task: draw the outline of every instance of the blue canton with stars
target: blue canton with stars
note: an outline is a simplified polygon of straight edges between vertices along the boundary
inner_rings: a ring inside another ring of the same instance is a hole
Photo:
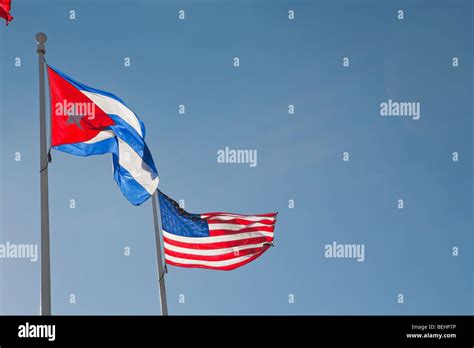
[[[190,214],[179,207],[178,203],[158,190],[159,203],[160,205],[162,226],[163,230],[169,233],[186,237],[209,237],[209,232],[208,223],[197,214]]]

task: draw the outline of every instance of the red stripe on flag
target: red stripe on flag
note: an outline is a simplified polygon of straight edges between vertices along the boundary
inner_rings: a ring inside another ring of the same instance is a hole
[[[219,229],[215,230],[209,229],[210,231],[210,236],[214,236],[231,235],[243,233],[248,232],[257,232],[261,231],[266,232],[274,232],[274,226],[261,226],[259,227],[253,227],[243,228],[239,230],[235,230]]]
[[[207,217],[220,216],[241,216],[246,217],[244,216],[255,217],[276,217],[278,213],[257,214],[249,214],[247,215],[243,214],[239,214],[223,212],[209,212],[211,213],[200,214],[204,217],[209,218]]]
[[[221,266],[217,267],[199,264],[187,264],[170,261],[166,259],[167,260],[165,260],[167,264],[181,267],[190,268],[203,268],[207,269],[220,270],[229,271],[235,269],[244,265],[256,259],[262,255],[270,246],[266,246],[258,253],[244,261],[234,264],[227,266]]]
[[[274,238],[265,236],[259,237],[255,237],[244,239],[231,241],[210,243],[189,243],[177,241],[168,238],[163,236],[164,241],[169,244],[179,247],[191,249],[219,249],[244,245],[253,244],[257,244],[267,242],[272,242]]]
[[[210,224],[227,224],[248,225],[255,224],[260,223],[258,224],[274,225],[276,221],[270,220],[262,220],[256,221],[248,220],[240,218],[231,219],[225,220],[227,219],[220,219],[216,218],[218,219],[206,219],[209,225]]]
[[[173,251],[169,249],[165,248],[165,254],[175,257],[185,259],[195,260],[210,261],[220,261],[233,259],[244,256],[254,254],[258,252],[268,245],[265,245],[261,247],[252,248],[248,249],[238,250],[235,253],[233,252],[217,255],[200,255],[190,254]]]

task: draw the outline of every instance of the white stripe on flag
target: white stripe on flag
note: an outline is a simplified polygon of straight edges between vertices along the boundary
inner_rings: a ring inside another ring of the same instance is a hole
[[[255,244],[251,244],[233,247],[228,248],[214,249],[200,249],[184,248],[172,245],[165,242],[164,243],[165,248],[175,252],[186,254],[194,255],[209,256],[216,256],[225,254],[232,253],[247,249],[257,248],[261,248],[269,242]]]
[[[87,141],[83,142],[85,144],[90,144],[102,141],[107,139],[112,138],[115,136],[113,131],[109,130],[103,130],[105,131],[100,131],[95,137]]]
[[[209,228],[213,230],[227,230],[236,231],[240,230],[244,228],[263,227],[272,227],[271,225],[259,223],[254,223],[247,225],[233,224],[229,224],[209,223]]]
[[[118,138],[119,160],[119,164],[130,173],[135,180],[146,190],[151,194],[155,192],[159,181],[158,177],[154,178],[151,176],[152,171],[139,155],[125,142]],[[112,130],[101,131],[96,137],[83,143],[87,144],[92,144],[115,136]]]
[[[151,194],[155,192],[157,188],[159,180],[158,176],[154,178],[152,176],[152,171],[149,167],[137,153],[125,142],[119,138],[118,137],[119,159],[119,164],[130,173],[135,180],[146,190]]]
[[[167,238],[179,242],[187,243],[192,244],[205,244],[223,242],[254,238],[263,237],[268,237],[273,238],[274,235],[273,232],[268,232],[264,231],[260,232],[246,232],[242,233],[225,235],[208,237],[187,237],[175,235],[167,232],[163,229],[163,235]]]
[[[140,124],[138,119],[134,113],[127,107],[123,104],[116,100],[110,97],[95,93],[87,92],[89,91],[80,90],[81,94],[82,93],[94,102],[101,109],[107,114],[117,115],[130,125],[134,129],[135,129],[140,136],[143,137]]]
[[[220,220],[224,222],[228,220],[240,219],[242,220],[258,222],[261,221],[275,221],[275,217],[260,217],[252,216],[232,215],[210,215],[204,214],[200,216],[204,219],[211,220]]]

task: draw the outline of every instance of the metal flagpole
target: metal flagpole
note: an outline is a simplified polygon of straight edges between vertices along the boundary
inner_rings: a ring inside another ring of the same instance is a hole
[[[160,294],[161,315],[167,316],[168,312],[166,296],[165,281],[165,276],[163,264],[163,260],[161,252],[161,240],[160,231],[162,226],[161,223],[161,214],[159,205],[159,201],[157,205],[157,190],[152,196],[152,200],[153,216],[155,233],[156,247],[157,257],[158,271]]]
[[[50,266],[50,250],[49,227],[49,213],[48,190],[48,154],[47,145],[46,122],[45,96],[44,61],[44,55],[46,52],[44,44],[47,40],[47,36],[43,33],[36,34],[37,47],[37,51],[39,59],[39,81],[40,115],[40,172],[41,216],[41,315],[51,316],[51,289]]]

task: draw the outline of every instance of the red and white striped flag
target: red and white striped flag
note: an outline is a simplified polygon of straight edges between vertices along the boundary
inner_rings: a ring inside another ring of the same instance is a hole
[[[195,267],[219,270],[232,270],[242,266],[254,260],[263,254],[273,243],[277,213],[246,215],[227,213],[190,214],[179,207],[178,203],[159,191],[159,198],[162,221],[164,243],[165,259],[167,264],[183,267]]]

